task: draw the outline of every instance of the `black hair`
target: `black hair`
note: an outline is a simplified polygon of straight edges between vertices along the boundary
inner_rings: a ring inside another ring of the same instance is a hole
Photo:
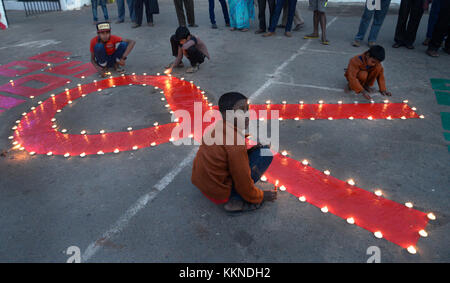
[[[367,51],[370,57],[374,58],[380,61],[381,63],[385,58],[385,50],[382,46],[378,45],[373,45],[375,46],[371,46],[369,50]]]
[[[222,114],[225,114],[227,110],[233,110],[234,107],[238,101],[243,100],[247,100],[248,98],[244,95],[238,92],[229,92],[224,94],[220,97],[218,102],[219,110]]]
[[[188,28],[183,26],[179,26],[181,27],[178,27],[175,33],[175,38],[178,42],[179,41],[183,39],[187,39],[187,38],[190,34],[190,32]]]

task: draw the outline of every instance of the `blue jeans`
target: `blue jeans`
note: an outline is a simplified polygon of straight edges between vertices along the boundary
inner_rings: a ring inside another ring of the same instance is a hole
[[[230,20],[228,11],[227,4],[225,0],[219,0],[220,3],[222,8],[223,16],[224,14],[225,23],[228,24],[230,23]],[[215,0],[209,0],[209,12],[211,24],[216,24],[214,9],[215,4]]]
[[[98,64],[103,67],[114,67],[116,62],[118,62],[122,57],[129,43],[121,41],[118,45],[115,52],[111,55],[107,55],[106,50],[103,43],[97,43],[94,48],[94,53],[95,59],[97,63]]]
[[[285,1],[288,1],[288,14],[287,21],[285,29],[286,32],[290,32],[291,30],[294,17],[296,8],[297,0],[277,0],[274,12],[273,17],[270,24],[269,29],[270,32],[275,32],[276,27],[279,20],[280,15],[284,5]]]
[[[266,148],[258,148],[251,152],[248,157],[249,159],[249,164],[251,171],[251,177],[255,183],[259,181],[261,177],[270,165],[273,159],[270,149]],[[242,197],[238,194],[233,185],[231,190],[230,199],[237,199],[245,201]],[[260,155],[263,150],[264,152],[264,156]]]
[[[440,9],[441,1],[442,0],[433,0],[429,14],[428,24],[426,36],[427,38],[431,39],[433,34],[434,28],[438,19]]]
[[[92,11],[93,15],[93,19],[94,21],[98,21],[97,8],[98,5],[100,5],[102,9],[105,21],[109,19],[108,12],[106,4],[106,0],[91,0]]]
[[[125,6],[124,4],[125,0],[116,0],[117,4],[118,12],[118,21],[123,22],[125,18]],[[136,21],[135,8],[135,0],[127,0],[127,4],[129,11],[131,21],[134,22]]]
[[[389,8],[391,0],[381,0],[381,10],[369,10],[366,5],[360,22],[359,29],[357,34],[354,39],[360,41],[364,39],[364,37],[373,16],[373,21],[371,29],[368,38],[368,42],[376,42],[378,34],[380,30],[384,20]]]

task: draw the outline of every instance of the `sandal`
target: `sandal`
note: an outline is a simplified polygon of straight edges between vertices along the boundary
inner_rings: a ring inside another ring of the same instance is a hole
[[[319,38],[319,35],[309,34],[310,35],[306,35],[302,38],[307,39],[314,39]]]
[[[329,45],[329,41],[327,40],[321,40],[321,44],[325,45]]]

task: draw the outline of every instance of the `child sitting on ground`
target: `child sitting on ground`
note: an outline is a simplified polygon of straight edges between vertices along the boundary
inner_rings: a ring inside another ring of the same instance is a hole
[[[101,77],[106,77],[107,75],[108,68],[114,67],[117,72],[123,73],[125,71],[120,67],[125,65],[125,60],[134,47],[136,41],[128,39],[123,39],[119,36],[111,35],[111,28],[110,23],[107,22],[97,23],[97,36],[91,39],[90,46],[91,58],[91,62],[99,73]],[[118,44],[117,49],[116,44]]]
[[[208,198],[216,204],[224,204],[224,208],[227,212],[232,213],[254,210],[260,207],[263,201],[274,201],[277,196],[277,190],[263,191],[255,186],[270,164],[273,158],[270,149],[259,144],[247,150],[245,143],[245,131],[248,127],[248,117],[243,123],[232,114],[248,111],[248,98],[238,92],[230,92],[221,96],[218,103],[223,120],[217,121],[211,131],[206,131],[202,139],[202,143],[194,160],[191,181]],[[209,142],[209,137],[223,142]],[[219,134],[223,138],[216,139]]]
[[[378,45],[374,45],[367,51],[350,59],[345,75],[350,89],[358,94],[361,93],[366,99],[370,100],[371,98],[369,94],[375,92],[372,87],[374,83],[376,79],[379,86],[379,91],[382,95],[391,96],[391,93],[386,90],[384,74],[384,70],[381,63],[385,58],[385,51],[383,47]]]
[[[170,74],[174,66],[175,67],[183,67],[182,59],[183,55],[188,58],[192,66],[185,71],[188,73],[193,73],[198,71],[200,64],[204,62],[204,58],[207,57],[210,61],[210,56],[208,52],[207,48],[204,42],[200,40],[197,36],[191,35],[189,29],[183,26],[179,26],[174,35],[171,36],[170,40],[172,48],[172,53],[174,57],[176,57],[175,61],[167,66],[167,69],[165,73]]]

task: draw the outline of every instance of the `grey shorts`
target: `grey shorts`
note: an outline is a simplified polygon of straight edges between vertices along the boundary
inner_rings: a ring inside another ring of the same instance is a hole
[[[325,11],[327,0],[309,0],[309,9],[313,11],[318,10],[316,11],[324,12],[326,12]]]

